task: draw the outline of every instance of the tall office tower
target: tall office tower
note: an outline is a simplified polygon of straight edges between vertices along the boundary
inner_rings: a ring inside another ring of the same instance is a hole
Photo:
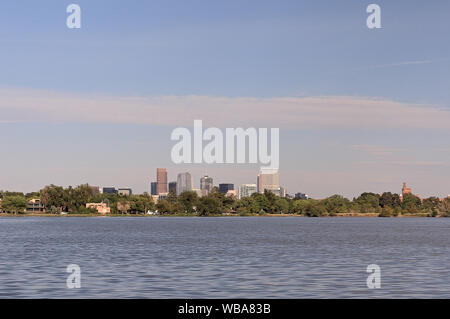
[[[172,189],[173,190],[176,192],[176,190],[177,182],[169,182],[168,187],[169,189],[169,193]]]
[[[167,172],[165,168],[157,168],[157,194],[167,193],[168,192],[167,177]]]
[[[277,169],[261,169],[260,173],[258,174],[257,181],[257,189],[258,193],[264,193],[265,189],[279,196],[281,195],[280,191],[279,178],[279,173]]]
[[[257,192],[257,185],[255,184],[244,184],[239,187],[239,189],[238,198],[241,199],[242,198],[251,196],[252,194]]]
[[[234,184],[226,183],[221,183],[223,184],[219,184],[219,192],[225,194],[230,190],[234,190]]]
[[[213,187],[213,179],[210,177],[206,175],[200,179],[200,190],[203,192],[201,193],[206,195],[212,191]]]
[[[177,177],[177,187],[176,185],[177,195],[179,195],[186,191],[192,191],[193,187],[193,180],[191,174],[187,172],[183,173],[179,173]]]
[[[157,182],[151,182],[151,195],[158,195],[157,190]]]

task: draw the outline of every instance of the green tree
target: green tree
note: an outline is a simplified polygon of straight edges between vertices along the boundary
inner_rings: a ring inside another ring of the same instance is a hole
[[[75,188],[70,187],[65,190],[65,196],[68,201],[68,211],[74,213],[85,210],[86,204],[93,200],[93,191],[91,187],[87,184],[83,184],[78,186]]]
[[[368,192],[364,192],[366,193],[362,193],[359,197],[354,200],[354,202],[358,204],[360,208],[360,212],[363,213],[375,212],[377,207],[379,207],[379,195],[374,193]]]
[[[422,201],[422,208],[428,212],[430,213],[438,209],[440,203],[440,199],[437,197],[428,197]]]
[[[67,201],[67,195],[64,189],[60,186],[56,186],[52,184],[43,188],[40,192],[40,198],[41,202],[44,206],[49,208],[53,206],[57,208],[59,212],[66,210],[68,204]]]
[[[196,192],[191,191],[187,191],[182,193],[178,196],[178,201],[184,208],[184,212],[190,214],[194,213],[195,211],[195,207],[197,206],[198,202],[198,196]]]
[[[409,214],[418,214],[420,211],[421,206],[421,202],[420,198],[412,194],[406,194],[403,196],[402,205],[403,211]]]
[[[305,216],[312,217],[319,217],[325,215],[327,211],[326,207],[320,201],[314,200],[307,200],[307,204],[304,211]]]
[[[276,213],[285,214],[289,213],[289,203],[287,199],[283,198],[277,198],[275,201],[274,206],[275,210],[273,211]]]
[[[167,198],[168,202],[172,203],[172,204],[176,202],[177,201],[177,197],[176,190],[174,189],[170,189],[172,190],[169,190]]]
[[[308,205],[308,201],[310,201],[311,200],[298,199],[293,201],[293,213],[298,214],[305,214],[307,205]]]
[[[156,205],[156,210],[161,214],[167,214],[172,213],[172,206],[170,202],[166,199],[161,199],[163,200],[159,200]]]
[[[221,205],[220,201],[217,197],[213,196],[204,196],[199,199],[198,202],[197,208],[197,212],[199,216],[207,216],[211,214],[219,214],[223,213],[222,205]]]
[[[444,217],[450,217],[450,197],[446,198],[439,204],[438,209],[439,213]]]
[[[322,205],[324,206],[328,213],[334,214],[344,213],[348,212],[348,209],[350,205],[350,201],[342,196],[340,195],[334,195],[332,196],[327,198],[322,201]]]
[[[382,208],[387,206],[388,207],[394,208],[400,206],[401,206],[401,202],[400,198],[398,194],[394,194],[390,192],[385,192],[380,196],[379,203],[379,204]]]
[[[391,207],[386,205],[382,208],[380,208],[381,210],[380,214],[379,212],[379,217],[390,217],[394,216],[394,209]]]
[[[251,215],[258,214],[261,210],[257,200],[253,197],[244,197],[234,203],[233,209],[240,215]]]
[[[275,204],[278,197],[272,192],[266,189],[264,191],[264,197],[266,197],[268,204],[268,206],[266,210],[265,208],[266,213],[275,213],[276,211],[276,209]]]
[[[22,213],[25,211],[28,202],[24,196],[16,195],[8,195],[3,197],[2,202],[2,210],[8,213],[12,213],[16,214],[18,213]]]

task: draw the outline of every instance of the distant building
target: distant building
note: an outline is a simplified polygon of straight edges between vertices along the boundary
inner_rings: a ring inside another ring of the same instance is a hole
[[[110,212],[110,208],[108,204],[103,202],[101,203],[88,203],[86,204],[86,208],[92,208],[96,210],[97,210],[98,213],[103,214],[109,214]]]
[[[168,192],[167,171],[165,168],[157,168],[157,194],[163,193],[167,193]]]
[[[402,192],[400,196],[400,199],[402,202],[405,195],[410,194],[416,196],[416,197],[420,198],[420,195],[418,194],[413,194],[412,189],[412,188],[407,187],[406,183],[404,181],[403,183]]]
[[[103,187],[103,194],[117,194],[117,192],[116,188],[112,187]]]
[[[200,179],[200,190],[204,191],[202,193],[206,195],[212,191],[213,187],[213,179],[210,177],[206,175]]]
[[[176,185],[177,195],[179,195],[186,191],[192,191],[193,187],[193,180],[191,174],[187,172],[183,173],[178,174],[177,181],[177,187]]]
[[[234,184],[228,183],[223,183],[219,184],[219,192],[225,194],[230,190],[234,190]]]
[[[252,194],[257,192],[257,185],[255,184],[244,184],[239,187],[239,189],[238,198],[241,199],[242,198],[251,196]]]
[[[307,194],[301,193],[296,193],[294,198],[296,199],[300,199],[307,200],[309,198]]]
[[[169,193],[172,189],[173,190],[176,192],[177,182],[169,182],[168,189],[169,187]]]
[[[279,196],[285,198],[286,196],[286,190],[285,188],[280,186],[279,191]]]
[[[260,173],[258,174],[257,179],[257,185],[258,193],[259,193],[263,194],[265,190],[269,191],[277,195],[278,196],[283,196],[281,187],[280,189],[279,178],[279,174],[278,170],[274,169],[262,169]]]
[[[406,183],[404,182],[403,181],[402,195],[404,196],[406,194],[412,194],[412,189],[407,187]]]
[[[31,199],[28,203],[26,209],[27,212],[45,212],[45,206],[41,203],[40,199]]]
[[[132,195],[132,191],[131,188],[119,188],[118,190],[118,194],[122,196],[130,196]]]
[[[158,196],[158,201],[161,200],[166,199],[168,197],[168,193],[160,193],[156,196]]]
[[[157,182],[151,182],[151,195],[158,195],[157,192]]]

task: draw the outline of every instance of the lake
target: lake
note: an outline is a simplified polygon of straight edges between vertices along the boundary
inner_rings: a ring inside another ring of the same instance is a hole
[[[450,298],[450,219],[416,218],[309,218],[287,217],[228,217],[208,218],[186,217],[1,217],[0,222],[0,298]],[[81,289],[68,289],[66,285],[67,274],[66,269],[69,264],[78,264],[81,269]],[[381,269],[381,289],[368,289],[366,266],[377,263]]]

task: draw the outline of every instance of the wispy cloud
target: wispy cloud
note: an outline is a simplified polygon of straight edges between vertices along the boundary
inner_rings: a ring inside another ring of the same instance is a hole
[[[430,105],[404,103],[390,100],[365,97],[343,96],[295,97],[262,98],[246,97],[183,96],[133,97],[65,94],[48,91],[17,89],[0,89],[0,120],[4,122],[64,122],[146,124],[174,126],[185,125],[192,125],[194,119],[202,119],[207,126],[230,127],[280,127],[296,129],[325,128],[353,128],[376,129],[392,128],[403,129],[431,129],[450,130],[450,110]]]

